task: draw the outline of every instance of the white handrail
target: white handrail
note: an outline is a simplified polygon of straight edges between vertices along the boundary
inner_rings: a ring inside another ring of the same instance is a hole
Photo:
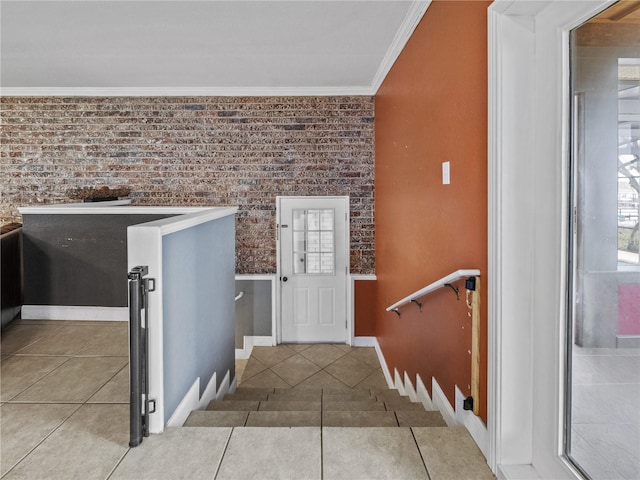
[[[244,296],[244,291],[242,291],[235,296],[235,300],[236,302]]]
[[[480,269],[460,269],[434,282],[404,298],[390,306],[386,308],[386,311],[392,311],[403,305],[407,304],[433,291],[443,287],[464,277],[471,277],[480,276]]]

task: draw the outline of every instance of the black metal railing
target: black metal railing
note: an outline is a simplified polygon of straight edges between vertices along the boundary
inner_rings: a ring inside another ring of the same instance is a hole
[[[148,293],[155,290],[155,279],[144,278],[148,273],[148,266],[136,266],[128,273],[129,285],[129,332],[130,354],[130,438],[129,447],[136,447],[142,442],[143,438],[149,436],[149,414],[155,412],[155,402],[149,398],[149,384],[148,351],[149,340],[148,329]],[[153,409],[149,410],[152,404]]]

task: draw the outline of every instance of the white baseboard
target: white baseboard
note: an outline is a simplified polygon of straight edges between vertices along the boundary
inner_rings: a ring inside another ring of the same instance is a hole
[[[225,395],[230,392],[230,371],[228,370],[225,375],[216,394],[216,400],[222,400]]]
[[[374,347],[376,351],[381,367],[384,376],[387,383],[388,388],[393,389],[394,387],[394,381],[392,377],[383,354],[380,347],[376,337],[355,337],[358,338],[373,338],[374,342]]]
[[[444,419],[448,426],[456,426],[457,424],[455,412],[435,378],[436,377],[432,377],[432,399],[435,406],[441,413]]]
[[[217,374],[214,372],[205,389],[202,396],[199,401],[198,410],[205,410],[208,405],[210,401],[216,399],[217,395],[216,388],[217,378]]]
[[[455,412],[457,423],[465,426],[480,449],[485,457],[488,458],[488,453],[489,441],[487,428],[483,421],[471,411],[463,409],[463,404],[465,397],[457,386],[455,388]]]
[[[357,336],[359,337],[354,337],[353,347],[376,347],[378,344],[376,337],[370,336]]]
[[[200,378],[198,377],[192,385],[175,410],[172,414],[167,423],[167,427],[179,427],[183,426],[186,420],[192,411],[198,409],[199,405],[199,394]]]
[[[276,345],[275,338],[271,336],[243,336],[243,349],[235,349],[235,359],[249,359],[254,346],[272,346]]]
[[[417,402],[417,393],[412,381],[411,380],[409,375],[405,370],[404,375],[404,389],[405,393],[409,398],[412,402]]]
[[[534,467],[530,463],[525,465],[498,465],[496,476],[499,480],[534,480],[542,478],[538,474]]]
[[[416,393],[417,401],[421,402],[426,410],[430,411],[437,410],[434,406],[430,395],[419,374],[417,374],[416,379]]]
[[[403,380],[403,378],[400,374],[397,369],[394,368],[394,388],[399,392],[401,396],[406,396]]]
[[[30,320],[65,320],[76,321],[80,320],[87,321],[129,321],[129,311],[128,307],[109,307],[87,306],[68,306],[34,305],[23,305],[21,314],[23,319]]]

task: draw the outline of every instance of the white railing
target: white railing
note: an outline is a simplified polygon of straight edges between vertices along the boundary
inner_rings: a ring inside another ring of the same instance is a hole
[[[438,289],[447,286],[452,286],[452,283],[462,278],[469,277],[475,277],[480,276],[480,270],[476,269],[462,269],[454,272],[405,297],[392,305],[386,308],[388,312],[393,311],[397,313],[400,306],[411,303],[417,303],[421,309],[421,304],[417,300],[421,297]]]

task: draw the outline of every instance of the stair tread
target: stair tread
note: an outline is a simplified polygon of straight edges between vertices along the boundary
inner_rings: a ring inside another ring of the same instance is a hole
[[[397,427],[398,425],[394,412],[388,411],[325,411],[323,413],[323,426],[328,427]]]
[[[425,411],[399,410],[395,412],[398,422],[399,427],[446,427],[447,425],[440,412],[438,411]]]
[[[267,400],[270,394],[262,392],[252,392],[243,391],[230,394],[226,394],[223,399],[224,401],[239,400],[255,400],[259,401],[263,400]]]
[[[186,427],[231,427],[244,426],[249,412],[245,411],[218,411],[196,410],[191,412],[184,425]]]
[[[278,392],[269,395],[267,400],[292,401],[320,401],[321,397],[321,393],[317,392],[307,392],[304,390],[290,390],[288,391]]]
[[[402,411],[400,410],[409,411],[415,410],[418,411],[425,411],[424,407],[422,403],[390,401],[384,401],[387,410]]]
[[[321,401],[287,401],[271,400],[267,401],[261,402],[258,410],[263,411],[320,411],[322,407]]]
[[[321,415],[320,411],[258,411],[254,412],[249,412],[249,416],[246,423],[246,427],[292,427],[315,426],[321,426]]]
[[[221,401],[217,400],[213,400],[207,405],[207,410],[222,411],[253,411],[257,410],[260,402],[253,400],[225,400]]]
[[[361,411],[385,411],[385,403],[365,400],[363,401],[342,401],[328,402],[323,404],[323,411],[350,411],[354,412]]]
[[[323,398],[323,402],[346,401],[376,401],[376,398],[372,396],[367,393],[348,393],[344,394],[324,394],[322,398]]]

